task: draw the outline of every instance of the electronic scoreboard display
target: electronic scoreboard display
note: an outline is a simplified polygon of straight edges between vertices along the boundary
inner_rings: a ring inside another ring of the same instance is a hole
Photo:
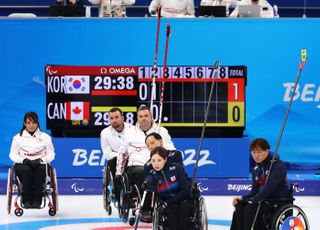
[[[245,92],[247,71],[246,66],[220,66],[214,78],[214,66],[167,66],[166,71],[166,77],[162,78],[164,68],[160,66],[155,69],[151,66],[81,66],[47,65],[45,69],[46,87],[46,113],[47,129],[51,130],[53,136],[86,136],[90,135],[99,136],[100,132],[104,127],[109,125],[108,118],[108,111],[113,107],[118,107],[122,109],[126,122],[133,124],[137,121],[136,111],[139,106],[144,104],[149,106],[151,101],[152,79],[155,75],[155,85],[152,111],[155,122],[159,120],[161,85],[164,80],[164,88],[163,109],[161,125],[167,128],[173,137],[199,137],[202,129],[212,83],[214,81],[214,88],[207,124],[206,136],[241,136],[245,127]]]

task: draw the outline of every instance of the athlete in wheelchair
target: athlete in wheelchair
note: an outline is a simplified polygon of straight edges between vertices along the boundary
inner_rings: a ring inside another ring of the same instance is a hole
[[[149,173],[143,184],[143,188],[156,193],[157,197],[154,208],[153,215],[153,229],[177,229],[181,230],[186,229],[206,229],[207,224],[206,217],[206,212],[203,198],[199,196],[199,191],[196,189],[191,191],[191,184],[188,180],[182,166],[179,164],[172,163],[168,161],[168,151],[162,147],[159,146],[152,149],[150,154],[151,158],[151,162],[153,169]],[[199,211],[202,212],[199,216]]]
[[[309,229],[309,225],[306,216],[302,210],[293,204],[294,199],[292,195],[293,185],[290,190],[287,183],[287,174],[284,162],[278,159],[274,159],[269,152],[270,148],[268,141],[262,138],[257,138],[250,143],[251,154],[256,164],[252,171],[252,187],[250,193],[246,196],[234,198],[232,203],[235,207],[232,221],[231,230],[263,230],[286,229],[294,229],[294,225],[299,224],[301,228],[296,229]],[[287,228],[282,227],[287,225]]]
[[[14,136],[12,143],[9,157],[14,162],[14,166],[9,169],[8,178],[7,194],[8,198],[8,214],[10,214],[11,210],[12,197],[14,193],[17,193],[14,203],[15,209],[15,214],[20,217],[23,213],[23,209],[28,209],[33,208],[37,209],[46,207],[46,200],[49,199],[49,215],[55,215],[58,208],[57,205],[57,187],[55,170],[49,166],[50,162],[54,159],[54,149],[51,138],[50,136],[40,130],[39,126],[38,117],[35,112],[29,112],[25,114],[22,130],[18,134]]]
[[[140,210],[141,198],[142,190],[141,186],[145,178],[143,165],[146,163],[149,158],[149,152],[147,148],[143,142],[142,143],[138,142],[132,143],[125,141],[123,145],[119,149],[119,153],[117,161],[116,173],[116,177],[114,181],[114,185],[119,194],[116,195],[117,199],[117,205],[119,213],[119,217],[125,222],[127,221],[131,210],[132,210],[132,216],[129,220],[129,224],[133,225],[136,219],[136,214],[137,210]],[[151,221],[151,216],[149,217],[150,221]],[[147,217],[142,219],[148,219]]]
[[[131,124],[124,122],[124,118],[122,110],[117,107],[115,107],[109,110],[108,118],[110,125],[102,130],[100,136],[101,149],[102,149],[104,155],[108,160],[103,172],[103,192],[104,208],[110,216],[112,212],[111,204],[113,201],[116,207],[118,206],[116,201],[120,199],[117,197],[119,193],[115,185],[114,181],[116,170],[118,151],[120,147],[123,140],[124,133],[129,129],[133,127]]]

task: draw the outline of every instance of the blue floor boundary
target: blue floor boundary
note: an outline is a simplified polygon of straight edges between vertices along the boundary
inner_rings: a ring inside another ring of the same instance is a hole
[[[0,225],[0,230],[15,229],[27,228],[28,229],[35,229],[42,228],[48,226],[56,225],[77,224],[86,223],[84,224],[93,223],[98,223],[103,222],[107,223],[114,222],[118,222],[122,221],[118,218],[88,218],[84,219],[72,219],[52,220],[28,221],[26,222],[13,223]],[[207,221],[209,225],[230,226],[231,222],[232,221],[224,220],[211,220],[211,219]]]

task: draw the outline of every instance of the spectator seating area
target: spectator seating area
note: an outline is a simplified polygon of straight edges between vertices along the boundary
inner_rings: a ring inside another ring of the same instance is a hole
[[[36,15],[39,17],[48,17],[49,13],[49,6],[55,4],[55,0],[1,0],[0,7],[0,16],[7,16],[13,13],[31,13]],[[284,0],[269,0],[270,4],[278,6],[278,12],[281,17],[302,17],[304,14],[307,17],[320,17],[320,0],[296,0],[292,1]],[[148,10],[148,6],[151,0],[136,0],[136,4],[127,8],[127,15],[130,17],[142,17],[149,16]],[[91,17],[96,17],[98,14],[98,7],[91,4],[86,0],[84,2],[84,6],[89,6],[91,10]],[[200,0],[195,0],[195,4],[196,10],[200,4]]]

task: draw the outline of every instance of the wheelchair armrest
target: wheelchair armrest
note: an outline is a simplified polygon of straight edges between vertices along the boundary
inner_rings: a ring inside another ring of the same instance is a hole
[[[291,197],[281,198],[279,198],[279,201],[282,202],[292,202],[296,199],[292,196]]]
[[[262,201],[262,203],[264,203],[268,205],[270,205],[276,208],[276,207],[280,207],[286,204],[293,204],[293,201],[296,200],[292,197],[282,197],[278,199],[267,199]]]

